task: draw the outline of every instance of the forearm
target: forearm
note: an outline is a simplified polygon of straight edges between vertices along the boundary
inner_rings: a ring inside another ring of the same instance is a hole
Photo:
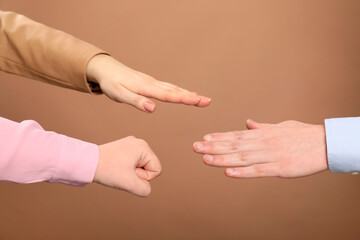
[[[11,12],[5,12],[0,10],[0,70],[10,73],[73,89],[85,92],[95,92],[100,93],[101,91],[98,85],[87,82],[86,72],[88,63],[94,56],[105,52],[98,48],[61,31],[50,28],[42,24],[36,22],[24,16]]]
[[[99,157],[99,151],[97,145],[85,142],[53,132],[44,131],[37,122],[29,120],[18,123],[2,118],[0,118],[0,181],[8,181],[17,183],[50,182],[56,182],[79,186],[92,182],[93,180]]]

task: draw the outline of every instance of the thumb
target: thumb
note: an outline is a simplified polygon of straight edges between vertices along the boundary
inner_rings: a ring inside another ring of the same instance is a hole
[[[138,177],[141,179],[148,181],[152,180],[151,179],[149,175],[146,170],[145,170],[142,168],[136,168],[136,170],[135,170]]]
[[[161,174],[162,168],[161,163],[157,156],[155,154],[151,149],[149,146],[147,149],[143,151],[142,158],[138,165],[137,164],[136,172],[138,176],[142,179],[148,180],[149,181],[157,177]]]
[[[259,123],[254,121],[250,119],[249,118],[246,122],[246,126],[249,130],[258,129],[270,126],[270,124],[268,123]]]

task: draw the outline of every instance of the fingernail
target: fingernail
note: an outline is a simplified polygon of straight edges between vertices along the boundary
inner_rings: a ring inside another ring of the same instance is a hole
[[[233,169],[230,168],[226,169],[226,171],[227,175],[231,175],[230,176],[234,174],[235,172]]]
[[[204,100],[208,102],[210,102],[212,99],[208,97],[203,97]]]
[[[206,135],[204,138],[205,141],[212,141],[214,139],[213,136],[209,135]]]
[[[204,145],[201,143],[198,142],[194,144],[195,149],[199,151],[203,150],[204,149]]]
[[[155,104],[151,102],[147,102],[145,103],[144,104],[144,109],[148,111],[149,112],[153,112],[155,109]]]
[[[205,159],[208,163],[209,162],[213,161],[214,157],[210,155],[205,155],[204,157],[204,161]]]

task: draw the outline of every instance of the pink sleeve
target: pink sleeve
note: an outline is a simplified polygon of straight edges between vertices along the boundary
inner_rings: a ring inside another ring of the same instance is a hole
[[[63,183],[76,186],[81,186],[93,181],[94,176],[99,156],[99,150],[97,145],[72,138],[53,132],[46,131],[36,122],[31,120],[27,120],[20,123],[14,122],[0,117],[0,181],[8,181],[18,183],[32,183],[45,181]]]

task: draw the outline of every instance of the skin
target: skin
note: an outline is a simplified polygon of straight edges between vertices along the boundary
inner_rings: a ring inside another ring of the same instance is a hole
[[[99,84],[104,94],[111,99],[117,102],[129,104],[143,111],[151,113],[155,111],[156,105],[150,98],[156,99],[161,101],[175,103],[179,103],[201,107],[205,107],[209,105],[211,101],[210,98],[198,95],[197,93],[186,90],[170,83],[160,81],[143,73],[136,71],[122,64],[110,56],[104,54],[100,54],[92,58],[89,63],[87,69],[87,78],[91,81]]]
[[[102,91],[105,95],[116,102],[125,103],[135,107],[143,111],[151,113],[155,111],[156,105],[150,98],[156,99],[164,102],[179,103],[201,107],[206,107],[212,102],[210,98],[198,95],[197,93],[188,91],[170,83],[159,81],[150,76],[132,69],[124,65],[108,55],[101,54],[92,58],[87,67],[87,78],[88,80],[99,84]],[[94,182],[113,188],[127,191],[141,197],[145,197],[149,195],[151,191],[150,181],[156,177],[161,173],[161,166],[160,161],[145,141],[131,137],[127,137],[122,139],[99,146],[100,155],[94,179]]]
[[[295,121],[287,121],[276,124],[260,123],[251,120],[247,120],[246,125],[248,130],[209,134],[205,136],[203,141],[194,143],[193,147],[195,152],[204,154],[203,159],[205,164],[217,167],[225,167],[225,175],[229,177],[236,178],[279,177],[284,178],[290,178],[301,177],[315,174],[328,169],[326,149],[325,129],[323,125],[315,125],[307,124]]]
[[[151,190],[150,181],[160,175],[162,169],[160,161],[145,141],[131,136],[99,146],[99,160],[94,179],[94,182],[117,189],[126,191],[141,197],[146,197],[150,195]]]

